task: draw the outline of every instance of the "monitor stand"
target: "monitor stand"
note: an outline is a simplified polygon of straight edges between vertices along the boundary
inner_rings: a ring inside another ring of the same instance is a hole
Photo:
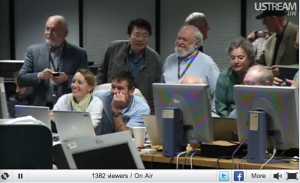
[[[250,163],[264,163],[270,159],[266,157],[267,143],[267,133],[268,127],[267,129],[268,119],[268,114],[264,111],[249,111],[248,114],[248,126],[249,124],[248,131],[248,151],[247,149],[248,156],[247,161]],[[286,161],[282,160],[273,159],[268,163],[286,163]]]

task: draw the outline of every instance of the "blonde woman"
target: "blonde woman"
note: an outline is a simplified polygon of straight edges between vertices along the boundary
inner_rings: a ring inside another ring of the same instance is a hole
[[[70,111],[89,112],[91,115],[92,120],[94,127],[95,127],[99,126],[101,121],[103,108],[103,102],[97,97],[93,97],[93,92],[95,84],[95,75],[90,71],[86,69],[79,69],[74,76],[71,85],[72,93],[68,94],[66,94],[60,97],[57,102],[54,106],[53,110],[64,111]],[[52,121],[55,122],[55,119],[53,114],[52,111],[50,115]]]

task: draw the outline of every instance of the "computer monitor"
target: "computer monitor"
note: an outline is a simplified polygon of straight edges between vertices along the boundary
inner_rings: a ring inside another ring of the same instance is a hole
[[[20,117],[31,116],[36,119],[42,122],[43,123],[51,130],[51,124],[49,112],[49,107],[34,106],[20,105],[15,105],[15,114],[17,118]]]
[[[6,79],[6,80],[10,80],[13,81],[13,75],[14,73],[19,71],[22,67],[24,63],[24,61],[22,60],[0,60],[0,77],[2,77]]]
[[[279,69],[279,78],[283,80],[284,82],[287,79],[293,80],[295,75],[298,71],[299,70],[299,66],[295,66],[283,65],[278,65]],[[290,84],[286,82],[286,85],[290,86]]]
[[[8,112],[7,105],[6,94],[4,84],[4,80],[1,76],[0,79],[0,119],[8,119]]]
[[[267,131],[271,132],[275,135],[271,138],[274,138],[274,145],[270,137],[267,132],[265,132],[267,137],[267,145],[266,143],[268,149],[273,149],[275,145],[277,150],[285,150],[291,148],[299,148],[299,113],[298,115],[299,105],[298,98],[299,96],[297,88],[291,87],[260,86],[256,86],[234,85],[234,92],[237,114],[239,141],[241,142],[248,137],[249,129],[250,125],[248,113],[250,111],[256,110],[260,109],[267,113]]]
[[[129,131],[124,131],[126,132],[121,132],[99,136],[80,139],[68,142],[62,142],[62,149],[64,153],[70,169],[144,169],[144,166],[140,156],[134,143],[131,135]]]
[[[165,107],[177,107],[181,109],[182,119],[182,125],[192,126],[194,128],[188,132],[187,137],[187,142],[193,144],[204,142],[213,142],[213,137],[212,118],[211,111],[210,94],[209,85],[205,84],[170,84],[154,83],[153,86],[154,103],[155,107],[155,113],[157,121],[159,136],[161,138],[163,137],[162,132],[163,125],[162,124],[162,109]]]

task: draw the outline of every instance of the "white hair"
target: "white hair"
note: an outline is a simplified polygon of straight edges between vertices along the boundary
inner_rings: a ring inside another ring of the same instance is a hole
[[[181,29],[188,27],[192,27],[194,32],[195,42],[198,41],[200,41],[201,45],[203,41],[203,36],[199,29],[193,25],[186,25],[184,26],[179,30],[183,30]]]
[[[193,31],[194,37],[195,41],[194,39],[194,44],[189,45],[188,49],[187,51],[183,51],[179,53],[177,49],[177,45],[175,48],[175,53],[180,57],[185,57],[194,52],[195,50],[195,46],[198,41],[201,43],[198,45],[202,45],[203,41],[203,36],[201,32],[200,32],[198,28],[192,25],[186,25],[182,27],[179,31],[179,33],[182,29],[187,28],[191,28]]]
[[[274,78],[273,72],[269,69],[264,66],[260,65],[256,65],[251,67],[250,67],[248,71],[247,70],[247,74],[251,73],[251,74],[255,75],[258,80],[257,82],[260,83],[268,82],[271,86],[272,85]]]
[[[192,13],[186,18],[185,23],[188,25],[193,25],[199,28],[200,27],[204,25],[206,18],[204,14],[199,12],[194,12]]]

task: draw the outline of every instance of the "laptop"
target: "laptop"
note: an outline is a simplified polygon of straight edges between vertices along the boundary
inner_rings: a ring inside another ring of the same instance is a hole
[[[232,141],[236,141],[238,142],[237,121],[236,119],[228,118],[213,118],[212,123],[213,121],[213,127],[214,141],[222,140],[231,142]],[[142,115],[143,118],[149,138],[151,142],[151,145],[162,145],[162,140],[163,139],[159,138],[157,127],[157,124],[155,115]]]
[[[55,117],[55,121],[60,141],[62,142],[66,142],[78,139],[80,139],[88,137],[94,137],[96,136],[90,113],[86,112],[63,111],[62,111],[53,111],[54,117]]]
[[[238,136],[237,125],[237,121],[236,119],[228,118],[213,118],[213,125],[214,141],[222,140],[223,141],[230,141],[228,142],[234,141],[238,142]]]
[[[157,123],[155,115],[144,115],[142,116],[146,127],[146,130],[148,134],[152,147],[153,146],[157,145],[158,146],[162,146],[163,144],[161,137],[160,139],[159,136],[157,127]]]
[[[16,117],[22,117],[29,116],[29,115],[45,124],[51,131],[51,125],[50,114],[49,114],[50,112],[48,107],[33,106],[19,105],[15,105],[15,111]]]

